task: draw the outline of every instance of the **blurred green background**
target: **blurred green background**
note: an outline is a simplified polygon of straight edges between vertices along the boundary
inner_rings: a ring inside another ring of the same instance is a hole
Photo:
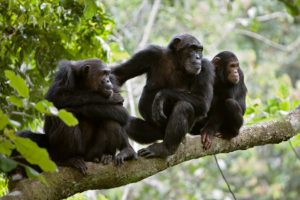
[[[215,0],[132,0],[104,1],[82,0],[0,0],[0,115],[0,196],[7,194],[7,181],[4,174],[19,164],[10,158],[12,149],[20,147],[20,143],[28,145],[25,155],[42,151],[29,142],[13,137],[13,131],[28,129],[41,132],[43,124],[43,115],[49,113],[59,115],[49,103],[44,101],[43,97],[48,88],[56,68],[56,63],[61,59],[79,59],[97,57],[111,65],[128,59],[133,53],[149,44],[166,45],[175,34],[188,33],[195,35],[204,45],[204,53],[207,58],[211,58],[219,52],[225,50],[233,51],[238,57],[246,77],[246,83],[249,90],[247,100],[248,107],[245,118],[248,125],[267,120],[278,119],[300,104],[300,0]],[[300,136],[298,135],[290,141],[275,145],[267,145],[243,151],[217,155],[221,167],[237,199],[299,199],[300,193]],[[232,199],[232,198],[212,156],[184,163],[137,183],[110,190],[90,191],[70,197],[70,199],[181,199]],[[123,94],[126,98],[125,105],[133,115],[139,115],[136,106],[145,80],[143,76],[132,80],[123,87]],[[48,159],[38,160],[28,157],[44,167],[45,171],[52,171],[56,169]],[[28,169],[28,173],[33,177],[38,175]]]

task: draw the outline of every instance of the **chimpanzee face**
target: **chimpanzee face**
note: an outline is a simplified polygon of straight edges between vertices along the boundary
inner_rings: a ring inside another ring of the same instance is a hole
[[[184,34],[176,36],[170,41],[169,48],[175,53],[177,61],[180,65],[180,67],[184,67],[184,68],[187,73],[196,75],[200,73],[201,71],[202,56],[203,48],[202,44],[193,36],[188,34]]]
[[[239,61],[237,59],[233,59],[233,58],[229,60],[228,63],[226,67],[227,79],[230,83],[234,84],[238,84],[240,79],[239,72]]]
[[[111,70],[103,63],[99,60],[98,59],[94,59],[92,60],[88,60],[81,65],[82,70],[84,71],[85,77],[86,87],[91,90],[98,92],[102,95],[106,97],[110,97],[113,93],[113,85],[111,82],[110,78]]]
[[[188,72],[188,73],[197,75],[198,74],[201,72],[201,66],[203,54],[202,55],[203,50],[203,46],[202,45],[198,45],[192,44],[194,45],[189,46],[185,49],[185,53],[183,57],[185,70]]]
[[[224,82],[235,85],[239,83],[239,82],[242,77],[242,71],[240,70],[239,61],[235,54],[229,51],[222,51],[213,58],[212,62],[216,68],[216,73],[218,78]]]

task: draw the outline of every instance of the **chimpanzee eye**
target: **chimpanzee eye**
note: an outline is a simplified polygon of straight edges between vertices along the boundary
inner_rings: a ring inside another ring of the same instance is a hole
[[[201,46],[197,49],[201,52],[203,51],[203,46]]]

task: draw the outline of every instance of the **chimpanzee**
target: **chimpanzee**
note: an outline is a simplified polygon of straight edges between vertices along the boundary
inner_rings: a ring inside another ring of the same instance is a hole
[[[73,113],[79,121],[78,125],[73,127],[69,127],[56,116],[46,116],[45,121],[44,129],[49,141],[49,151],[52,159],[60,164],[68,165],[76,168],[85,174],[87,169],[84,161],[100,161],[105,164],[113,158],[117,149],[121,151],[114,158],[117,165],[121,164],[127,159],[135,158],[136,154],[130,145],[124,127],[127,123],[128,117],[128,112],[122,105],[123,100],[119,93],[118,87],[113,81],[113,76],[110,72],[110,69],[102,62],[98,59],[88,59],[77,61],[63,61],[59,63],[59,68],[54,81],[46,95],[46,99],[53,102],[56,107],[65,109]]]
[[[139,109],[140,113],[144,119],[131,117],[127,131],[130,138],[140,143],[152,143],[158,140],[163,140],[163,143],[155,143],[138,151],[138,155],[148,158],[153,157],[165,157],[174,154],[185,135],[189,131],[196,120],[206,116],[209,109],[213,95],[213,89],[214,73],[213,66],[209,60],[202,58],[203,45],[193,36],[188,34],[182,34],[174,37],[167,47],[163,47],[152,45],[145,49],[138,52],[130,59],[124,63],[114,67],[112,71],[120,85],[129,79],[145,73],[147,78],[139,103]]]
[[[214,94],[211,108],[206,119],[195,124],[191,133],[194,134],[200,134],[203,136],[201,138],[204,149],[210,148],[212,141],[213,136],[221,137],[221,138],[229,140],[239,134],[239,130],[243,124],[243,116],[245,112],[246,108],[246,104],[245,100],[247,91],[244,81],[244,76],[242,71],[239,65],[239,61],[235,54],[229,51],[223,51],[218,54],[213,58],[212,62],[215,67],[215,72],[216,74],[214,86]]]

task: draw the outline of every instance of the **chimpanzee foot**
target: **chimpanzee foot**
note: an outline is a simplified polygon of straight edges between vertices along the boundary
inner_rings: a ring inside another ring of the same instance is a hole
[[[135,159],[135,160],[137,159],[137,155],[135,151],[134,151],[132,147],[128,147],[123,149],[116,155],[118,156],[116,156],[114,161],[116,166],[121,166],[124,162],[126,160]]]
[[[147,158],[152,158],[156,157],[165,158],[170,155],[172,154],[166,147],[163,143],[155,143],[145,148],[141,149],[138,151],[138,155]]]
[[[218,132],[218,133],[215,134],[215,137],[219,138],[223,138],[223,134]]]
[[[73,158],[71,158],[66,161],[65,165],[68,166],[78,169],[83,175],[86,175],[87,173],[87,169],[88,169],[85,162],[83,158],[77,157]]]
[[[204,150],[206,150],[210,148],[212,143],[212,140],[214,136],[213,135],[208,133],[209,132],[203,132],[201,135],[201,140],[203,147]]]
[[[101,156],[100,162],[104,165],[106,165],[113,161],[113,156],[109,154],[105,154]]]

